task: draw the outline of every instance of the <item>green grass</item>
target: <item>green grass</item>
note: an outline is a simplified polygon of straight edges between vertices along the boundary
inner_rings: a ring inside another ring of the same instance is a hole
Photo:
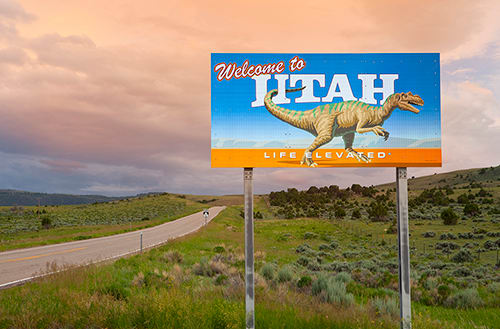
[[[169,194],[145,196],[118,201],[86,205],[64,206],[22,207],[0,207],[0,251],[65,242],[112,235],[145,228],[161,224],[201,210],[207,206]],[[53,226],[47,229],[40,226],[42,217],[48,217]]]
[[[198,232],[171,242],[166,245],[143,254],[121,259],[112,264],[74,269],[21,286],[0,292],[0,328],[38,328],[59,327],[82,328],[94,327],[115,328],[244,328],[244,296],[243,219],[240,215],[240,207],[229,207],[207,226]],[[323,302],[320,296],[312,296],[308,287],[297,288],[296,283],[305,272],[315,280],[319,272],[308,270],[294,263],[301,255],[295,251],[297,246],[306,243],[316,252],[331,240],[337,241],[338,247],[328,251],[329,255],[322,257],[326,264],[337,261],[354,262],[378,257],[388,261],[395,261],[397,253],[394,236],[383,235],[384,224],[355,221],[331,221],[316,219],[298,219],[294,220],[260,220],[255,222],[255,260],[257,274],[265,263],[275,264],[276,271],[284,266],[289,266],[293,273],[292,281],[282,283],[256,276],[256,327],[264,328],[399,328],[397,317],[378,314],[370,303],[375,297],[383,298],[389,292],[398,298],[393,276],[380,287],[369,288],[358,282],[347,283],[347,292],[354,294],[356,303],[350,307]],[[416,301],[412,303],[414,328],[493,328],[500,322],[499,301],[490,293],[480,290],[489,306],[471,310],[462,310],[438,306],[428,306]],[[228,279],[222,284],[216,285],[218,274],[207,276],[194,275],[193,268],[204,259],[214,272],[221,271]],[[439,225],[429,223],[411,228],[416,242],[423,240],[416,232],[425,231],[429,225],[437,230]],[[182,260],[173,261],[168,251],[176,251],[182,254]],[[418,253],[411,259],[417,263],[429,261]],[[357,254],[352,258],[346,258],[342,255],[349,250]],[[303,239],[306,232],[314,232],[318,237]],[[353,281],[360,280],[359,275],[352,272]],[[465,264],[473,268],[479,264]]]

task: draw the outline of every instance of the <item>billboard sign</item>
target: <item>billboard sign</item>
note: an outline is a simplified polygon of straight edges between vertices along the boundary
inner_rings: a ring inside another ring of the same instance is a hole
[[[211,59],[211,167],[392,167],[441,166],[440,79],[440,61],[438,53],[372,54],[331,54],[213,53]]]

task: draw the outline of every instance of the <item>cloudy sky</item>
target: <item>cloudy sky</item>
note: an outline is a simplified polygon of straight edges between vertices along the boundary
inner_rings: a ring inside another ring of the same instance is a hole
[[[242,169],[210,169],[210,52],[441,52],[442,95],[443,168],[409,168],[409,175],[422,175],[459,169],[500,164],[500,1],[490,1],[300,1],[210,1],[90,0],[83,1],[37,0],[0,0],[0,187],[33,191],[117,195],[127,195],[148,191],[164,191],[203,194],[242,193]],[[255,191],[261,193],[293,186],[371,184],[392,181],[395,169],[328,168],[324,169],[255,169]]]

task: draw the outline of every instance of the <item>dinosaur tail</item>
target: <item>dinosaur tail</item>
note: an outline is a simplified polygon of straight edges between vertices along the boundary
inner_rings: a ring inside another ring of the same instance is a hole
[[[277,105],[273,102],[272,98],[278,94],[277,89],[273,89],[267,93],[264,99],[264,104],[267,110],[274,116],[281,120],[294,126],[298,128],[305,129],[302,126],[300,118],[302,113],[303,116],[303,111],[297,111],[284,108]],[[286,89],[286,93],[299,91],[304,89],[305,87],[290,89]]]

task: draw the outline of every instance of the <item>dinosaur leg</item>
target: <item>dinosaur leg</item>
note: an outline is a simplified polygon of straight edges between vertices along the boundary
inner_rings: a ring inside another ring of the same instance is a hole
[[[313,142],[305,151],[300,164],[306,164],[311,167],[315,167],[318,165],[312,161],[312,152],[321,146],[331,141],[333,137],[333,134],[330,129],[330,131],[328,131],[318,135]]]
[[[367,156],[356,151],[352,148],[355,135],[354,131],[353,133],[349,133],[342,136],[345,145],[345,149],[348,153],[352,153],[356,159],[360,162],[363,161],[368,163],[370,160]]]

